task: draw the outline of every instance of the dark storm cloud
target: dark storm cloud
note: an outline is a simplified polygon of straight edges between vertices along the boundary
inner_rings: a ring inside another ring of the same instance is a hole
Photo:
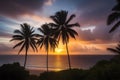
[[[43,5],[44,5],[44,1],[45,2],[48,0],[0,0],[0,15],[11,16],[9,17],[14,17],[24,14],[31,14],[35,11],[37,10],[41,10]]]
[[[80,23],[82,28],[89,26],[89,25],[92,26],[96,26],[96,28],[92,31],[94,32],[89,31],[91,30],[79,31],[80,39],[86,41],[90,41],[96,43],[110,43],[114,42],[114,40],[118,41],[119,32],[115,31],[114,33],[109,33],[109,31],[111,28],[111,26],[107,26],[106,24],[108,15],[112,12],[111,10],[116,4],[116,0],[80,0],[77,10],[77,13],[75,14],[79,15],[79,18],[77,19]]]
[[[81,0],[81,2],[80,2],[78,7],[78,11],[80,15],[80,22],[84,24],[82,25],[89,24],[100,24],[106,20],[108,15],[111,11],[112,7],[116,4],[115,1],[116,0]]]
[[[104,44],[113,43],[117,41],[118,43],[120,35],[119,31],[120,29],[119,29],[112,33],[109,33],[109,31],[111,27],[112,26],[101,25],[100,26],[96,26],[96,27],[93,31],[89,30],[87,30],[81,31],[83,30],[78,31],[80,39],[80,40],[93,43],[94,44]]]

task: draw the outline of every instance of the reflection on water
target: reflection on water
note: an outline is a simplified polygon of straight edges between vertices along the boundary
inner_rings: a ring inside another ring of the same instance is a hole
[[[103,60],[107,60],[113,57],[112,55],[90,55],[92,56],[88,55],[75,55],[73,56],[72,54],[71,58],[71,62],[72,68],[81,68],[86,69],[92,67],[96,62],[105,59]],[[58,55],[54,56],[53,55],[49,56],[49,70],[53,70],[58,71],[63,69],[67,69],[68,67],[68,60],[66,55],[62,56],[64,55]],[[33,55],[35,56],[31,55],[33,56],[28,56],[27,63],[27,68],[34,69],[46,70],[46,56],[42,55],[41,56],[39,55],[40,56],[36,55],[37,56]],[[24,61],[24,56],[19,56],[13,55],[15,56],[11,55],[12,56],[8,55],[10,56],[1,55],[0,58],[0,65],[9,63],[18,62],[22,65],[23,65]]]
[[[56,71],[60,71],[62,67],[62,63],[61,60],[60,55],[57,55],[56,58],[56,60],[54,64],[57,69],[54,70]]]
[[[54,64],[55,64],[56,67],[61,67],[61,62],[59,54],[57,57],[56,55],[56,60]]]

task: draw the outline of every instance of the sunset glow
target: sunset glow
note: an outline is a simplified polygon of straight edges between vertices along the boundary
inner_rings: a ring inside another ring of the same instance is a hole
[[[59,48],[56,48],[55,51],[55,53],[59,55],[62,54],[63,49]]]
[[[106,79],[115,80],[120,80],[120,0],[0,0],[0,80],[108,80]]]
[[[115,31],[114,33],[110,34],[109,31],[111,29],[111,25],[110,27],[106,25],[106,21],[108,16],[111,11],[112,7],[117,3],[113,0],[101,0],[99,1],[95,0],[92,2],[89,0],[74,0],[76,1],[70,0],[41,0],[29,1],[29,2],[21,0],[20,2],[18,1],[15,2],[10,0],[4,0],[4,1],[0,3],[0,48],[0,54],[17,54],[19,49],[20,48],[17,48],[13,50],[12,48],[13,46],[16,42],[10,42],[11,38],[12,38],[13,32],[16,29],[20,29],[20,24],[25,23],[27,23],[34,27],[35,33],[39,33],[37,29],[38,28],[40,28],[42,24],[53,22],[50,18],[50,16],[55,14],[57,11],[64,10],[68,11],[68,18],[71,14],[75,14],[77,16],[69,23],[71,24],[75,22],[77,22],[80,24],[80,28],[74,28],[78,33],[78,35],[75,40],[70,38],[68,45],[68,48],[71,55],[77,54],[80,55],[85,55],[90,54],[88,55],[97,54],[95,55],[113,54],[106,50],[106,48],[110,47],[114,47],[119,40],[119,31]],[[58,48],[55,49],[55,52],[50,51],[49,55],[66,55],[66,49],[65,45],[62,44],[62,42],[59,42],[59,44]],[[28,52],[31,55],[45,55],[46,53],[47,52],[43,49],[39,49],[38,47],[39,51],[37,52],[35,52],[30,49]],[[24,54],[24,50],[23,50],[21,54]],[[17,10],[18,8],[19,10],[19,11]],[[109,1],[109,5],[108,3]]]

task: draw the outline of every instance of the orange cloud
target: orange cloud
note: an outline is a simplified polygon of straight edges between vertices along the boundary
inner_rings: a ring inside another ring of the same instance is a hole
[[[22,15],[21,18],[22,21],[28,23],[32,25],[34,25],[34,27],[40,27],[41,25],[46,23],[47,22],[48,23],[53,21],[48,17],[35,15],[33,14],[34,15],[24,14],[26,15]]]
[[[69,43],[68,44],[69,51],[70,55],[77,55],[75,54],[84,55],[91,55],[96,54],[94,55],[100,54],[98,55],[112,54],[105,49],[109,47],[113,47],[117,44],[116,43],[106,44],[96,44],[84,41],[80,41],[79,39],[73,40],[75,39],[70,39]],[[20,48],[21,47],[15,48],[17,49],[12,49],[12,47],[17,43],[15,42],[9,42],[10,38],[9,39],[7,38],[3,38],[1,39],[0,37],[1,41],[0,44],[0,48],[1,54],[7,54],[11,55],[13,54],[17,54]],[[49,51],[49,55],[66,55],[66,46],[62,44],[62,43],[60,40],[58,48],[56,48],[55,52]],[[30,48],[28,52],[28,55],[46,55],[46,52],[43,47],[41,50],[40,48],[38,48],[38,52],[32,52],[34,51]],[[25,51],[24,53],[24,49],[21,53],[21,55],[24,55]]]

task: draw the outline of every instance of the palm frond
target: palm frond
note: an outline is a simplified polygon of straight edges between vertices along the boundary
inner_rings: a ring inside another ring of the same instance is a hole
[[[44,37],[42,35],[38,34],[31,34],[31,37]]]
[[[73,27],[80,27],[79,23],[75,23],[73,24],[69,24],[66,26],[70,28]]]
[[[120,13],[116,12],[113,13],[108,16],[107,23],[107,25],[110,25],[111,24],[120,18]]]
[[[40,48],[42,48],[44,44],[44,42],[40,43]]]
[[[112,28],[109,32],[110,33],[117,29],[120,25],[120,21],[118,21]]]
[[[15,38],[19,38],[17,37],[22,38],[24,37],[21,35],[14,35],[11,37]]]
[[[35,48],[32,42],[30,42],[30,46],[31,46],[34,52],[35,52]]]
[[[68,33],[64,31],[64,32],[61,33],[63,45],[64,44],[67,42],[68,44],[69,40],[69,36]]]
[[[21,46],[24,41],[22,41],[18,43],[13,47],[13,49],[19,46]]]
[[[35,31],[33,27],[32,28],[31,26],[30,31]]]
[[[20,41],[24,39],[24,36],[20,35],[13,35],[13,37],[12,35],[13,39],[9,41],[18,40]]]
[[[56,17],[54,16],[50,16],[50,17],[56,24],[60,24],[59,23]]]
[[[53,28],[51,29],[55,29],[60,26],[54,23],[49,23],[49,25]]]
[[[67,31],[72,34],[77,35],[79,34],[74,30],[69,28]]]
[[[75,39],[75,34],[72,33],[68,31],[68,33],[71,37]]]
[[[69,11],[61,10],[62,11],[58,12],[60,14],[59,19],[61,23],[61,24],[65,24],[67,18],[68,12]]]
[[[43,30],[40,28],[37,29],[43,34],[45,34],[44,30]]]
[[[120,11],[120,3],[119,3],[114,7],[113,6],[112,11]]]
[[[32,34],[36,31],[34,30],[32,30],[31,29],[30,34]]]
[[[40,50],[43,46],[44,42],[44,37],[43,37],[39,39],[38,40],[36,44],[41,47],[40,48]]]
[[[25,47],[25,43],[24,42],[18,53],[19,55],[20,53],[23,49]]]
[[[19,30],[16,30],[13,32],[19,34],[24,35],[24,33]]]
[[[53,36],[54,36],[55,39],[57,39],[61,33],[60,32],[59,30],[55,32]]]
[[[72,14],[66,22],[65,24],[68,24],[75,16],[75,14]]]
[[[19,37],[17,37],[10,40],[11,41],[15,41],[13,40],[20,41],[24,39],[20,37]]]
[[[120,43],[116,46],[120,47]]]
[[[120,47],[118,45],[115,49],[119,51],[120,51]]]
[[[120,54],[120,51],[117,50],[112,48],[108,48],[106,49],[112,52]]]
[[[49,42],[51,50],[53,50],[54,53],[56,47],[58,47],[58,43],[56,39],[54,38],[49,38]]]
[[[33,37],[33,40],[31,42],[33,46],[36,50],[37,51],[38,51],[36,45],[35,39]]]

